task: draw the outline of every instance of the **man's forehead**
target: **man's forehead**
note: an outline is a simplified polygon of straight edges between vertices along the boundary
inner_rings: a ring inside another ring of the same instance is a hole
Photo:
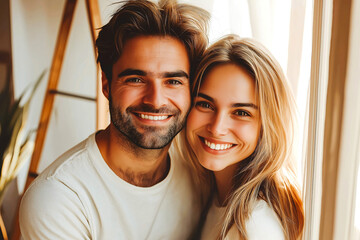
[[[126,69],[135,69],[143,71],[150,75],[158,76],[170,73],[182,71],[189,75],[190,65],[187,51],[181,42],[174,38],[170,37],[144,36],[139,36],[129,40],[124,46],[122,53],[119,58],[115,63],[112,70],[117,70],[118,74]]]

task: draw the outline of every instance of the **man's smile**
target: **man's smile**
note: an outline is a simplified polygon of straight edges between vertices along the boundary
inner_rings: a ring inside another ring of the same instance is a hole
[[[146,119],[155,121],[159,121],[167,119],[170,117],[171,117],[171,115],[157,114],[156,115],[147,113],[133,113],[137,116],[143,119]]]

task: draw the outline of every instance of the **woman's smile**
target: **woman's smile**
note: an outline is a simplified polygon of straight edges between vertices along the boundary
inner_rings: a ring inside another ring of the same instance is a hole
[[[236,146],[237,146],[237,144],[216,140],[209,138],[199,136],[200,142],[201,140],[202,145],[205,150],[211,152],[209,153],[214,153],[214,151],[220,153],[226,153],[231,149]]]

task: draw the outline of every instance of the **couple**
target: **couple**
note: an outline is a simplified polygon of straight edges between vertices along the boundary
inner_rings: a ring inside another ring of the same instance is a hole
[[[94,134],[61,156],[36,179],[24,195],[20,209],[20,227],[24,239],[182,239],[197,238],[208,239],[296,239],[300,237],[303,225],[303,215],[302,204],[291,167],[291,133],[293,102],[284,76],[279,66],[269,52],[254,41],[241,39],[235,36],[225,37],[207,49],[206,29],[208,14],[202,9],[172,1],[162,1],[155,3],[144,0],[126,1],[101,30],[97,41],[98,57],[102,70],[102,91],[109,101],[111,123],[107,128]],[[184,128],[171,145],[172,139]]]

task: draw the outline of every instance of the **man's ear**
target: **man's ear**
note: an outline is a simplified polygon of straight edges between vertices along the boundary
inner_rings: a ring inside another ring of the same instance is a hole
[[[109,84],[110,84],[104,72],[102,71],[101,75],[102,83],[102,91],[105,97],[109,100],[109,94],[110,88]]]

